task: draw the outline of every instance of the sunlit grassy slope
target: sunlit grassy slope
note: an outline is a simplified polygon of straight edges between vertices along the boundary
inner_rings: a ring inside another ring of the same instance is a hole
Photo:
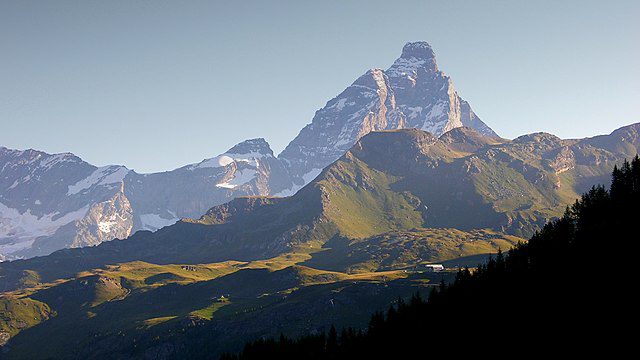
[[[107,337],[115,332],[124,332],[130,336],[141,336],[150,331],[157,331],[160,336],[173,329],[215,320],[235,322],[240,315],[255,326],[260,326],[245,316],[259,311],[262,316],[267,316],[265,310],[273,306],[283,307],[289,299],[302,297],[299,301],[313,301],[305,297],[325,291],[333,292],[363,284],[373,288],[390,283],[397,283],[399,294],[409,294],[422,286],[428,286],[431,275],[414,273],[411,267],[424,262],[436,262],[474,254],[486,254],[510,247],[521,239],[487,230],[468,232],[452,229],[417,229],[410,231],[400,231],[349,241],[337,237],[320,248],[312,248],[305,252],[286,253],[270,259],[251,261],[229,261],[206,264],[170,264],[162,265],[139,261],[117,264],[78,273],[72,278],[52,283],[42,283],[4,294],[3,301],[14,306],[8,310],[17,318],[30,317],[29,326],[39,325],[17,336],[11,343],[16,352],[39,358],[44,352],[63,354],[71,339],[92,333]],[[17,328],[13,319],[0,319],[3,328],[11,328],[8,336],[14,336],[27,327]],[[40,348],[31,348],[28,344],[42,336],[57,339]],[[50,313],[55,309],[55,316],[31,316],[33,312]],[[425,281],[401,281],[416,276]],[[16,311],[15,304],[23,304],[24,311]],[[304,317],[296,317],[292,322],[305,321]]]
[[[0,299],[0,345],[4,345],[8,341],[10,337],[15,335],[22,330],[29,328],[49,318],[52,314],[50,307],[46,304],[39,301],[28,298],[23,298],[7,295],[3,295]]]

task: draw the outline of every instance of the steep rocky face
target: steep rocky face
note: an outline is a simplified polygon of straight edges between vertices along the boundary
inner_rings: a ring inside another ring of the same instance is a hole
[[[454,128],[465,126],[470,127],[487,136],[497,135],[475,115],[468,103],[459,97],[450,78],[438,69],[432,48],[425,42],[406,43],[400,57],[386,71],[379,69],[370,70],[339,95],[327,103],[325,107],[317,111],[313,119],[285,149],[279,156],[289,171],[295,186],[279,195],[291,194],[314,178],[320,170],[337,159],[363,136],[372,131],[407,128],[418,128],[438,136]]]
[[[32,247],[39,248],[37,241],[51,238],[57,245],[50,247],[51,251],[76,243],[81,244],[96,244],[95,239],[103,239],[109,237],[111,232],[125,238],[131,231],[116,231],[117,227],[109,227],[109,231],[100,231],[98,224],[102,222],[109,222],[108,217],[117,215],[128,218],[126,209],[128,205],[126,198],[122,199],[122,181],[130,171],[124,167],[120,166],[95,167],[68,153],[52,155],[32,150],[20,151],[1,148],[0,156],[0,256],[21,256],[29,252]],[[96,206],[101,203],[114,205],[119,210],[111,211],[100,211]],[[79,233],[86,233],[86,241],[75,237]],[[103,218],[99,213],[104,213],[107,218]],[[126,229],[127,225],[118,219]],[[33,254],[45,254],[40,251]]]
[[[116,239],[124,239],[132,233],[134,215],[129,201],[125,195],[121,184],[120,188],[112,197],[100,202],[85,205],[86,212],[84,216],[60,227],[50,236],[37,237],[29,247],[11,254],[15,257],[27,257],[47,255],[54,251],[64,248],[72,248],[97,245],[105,241]]]
[[[238,196],[267,195],[291,187],[287,172],[264,139],[251,139],[238,144],[219,156],[171,171],[152,174],[139,174],[122,166],[96,167],[71,154],[52,155],[32,150],[22,151],[0,148],[0,260],[45,255],[62,248],[91,246],[117,238],[124,239],[139,229],[155,231],[184,217],[197,217],[213,206],[224,203]]]
[[[427,131],[438,136],[454,128],[463,126],[461,119],[460,101],[450,78],[440,71],[437,66],[434,52],[428,44],[423,42],[409,43],[404,46],[401,57],[396,60],[386,72],[390,79],[393,88],[397,96],[399,106],[401,110],[407,117],[409,126]]]
[[[372,69],[362,76],[335,98],[329,101],[325,107],[317,111],[311,123],[301,130],[300,134],[293,140],[279,156],[292,176],[295,186],[288,190],[276,195],[290,195],[315,178],[322,169],[345,153],[358,139],[372,131],[402,128],[406,126],[405,117],[397,108],[396,100],[387,75],[381,69]]]
[[[473,111],[467,101],[460,98],[455,89],[452,80],[440,70],[437,65],[434,52],[427,42],[413,42],[405,45],[400,56],[386,72],[396,96],[398,107],[406,116],[407,120],[406,127],[417,128],[431,133],[438,136],[452,129],[464,126],[471,128],[486,136],[493,137],[497,136]]]

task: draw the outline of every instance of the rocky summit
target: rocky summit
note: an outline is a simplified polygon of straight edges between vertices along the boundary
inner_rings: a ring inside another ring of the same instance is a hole
[[[372,131],[407,128],[417,128],[439,136],[451,129],[464,126],[472,128],[484,135],[493,137],[497,136],[472,110],[469,104],[458,95],[451,79],[438,68],[434,52],[427,42],[414,42],[405,44],[400,57],[386,70],[374,69],[368,71],[316,113],[313,119],[285,149],[279,156],[289,171],[295,186],[289,193],[293,192],[314,178],[320,170],[341,156],[361,137]]]

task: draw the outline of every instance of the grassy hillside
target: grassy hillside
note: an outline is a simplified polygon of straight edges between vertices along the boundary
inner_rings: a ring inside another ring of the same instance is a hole
[[[474,255],[489,254],[494,254],[500,249],[508,249],[525,240],[520,238],[495,232],[487,229],[467,232],[455,229],[416,229],[408,231],[399,231],[386,233],[367,238],[350,241],[346,238],[337,237],[326,243],[322,251],[315,254],[303,264],[322,269],[354,273],[391,270],[396,269],[411,269],[417,265],[425,263],[439,263],[451,260],[463,258]]]
[[[433,276],[437,276],[434,283],[447,274],[411,274],[398,270],[351,274],[295,265],[311,258],[311,254],[287,254],[273,259],[253,262],[231,262],[191,265],[160,265],[138,262],[120,264],[79,274],[77,278],[66,281],[4,294],[2,299],[13,299],[11,303],[40,304],[48,311],[55,308],[55,317],[38,319],[39,325],[32,328],[14,328],[10,334],[13,338],[7,346],[9,358],[43,358],[50,356],[64,358],[70,355],[68,349],[81,347],[86,355],[104,351],[128,353],[137,351],[126,344],[146,341],[149,347],[160,340],[172,342],[176,332],[202,331],[223,326],[227,330],[212,337],[227,341],[230,334],[236,333],[238,345],[247,337],[247,328],[254,329],[253,336],[260,333],[276,335],[270,324],[278,323],[278,329],[287,329],[288,334],[300,333],[324,326],[329,319],[338,319],[337,314],[322,318],[320,309],[328,305],[345,311],[344,324],[355,325],[366,319],[367,312],[383,308],[398,295],[407,296],[418,288],[428,286]],[[346,305],[362,301],[367,292],[376,298],[355,313]],[[313,321],[299,309],[284,318],[278,317],[280,312],[304,305],[314,314]],[[51,340],[34,348],[33,342],[43,338]],[[8,310],[15,316],[24,316],[14,307]],[[12,326],[12,322],[2,319],[3,328]],[[324,298],[327,303],[319,304],[318,298]],[[416,282],[415,276],[426,281]]]
[[[325,207],[324,216],[337,227],[340,235],[349,238],[358,239],[389,231],[419,227],[423,222],[421,213],[418,209],[419,200],[409,193],[396,193],[390,187],[398,179],[383,172],[371,169],[365,163],[347,153],[344,158],[332,165],[315,185],[323,190]]]
[[[419,289],[449,278],[453,273],[421,273],[412,271],[414,265],[424,262],[436,262],[468,255],[495,253],[498,248],[508,248],[521,239],[481,230],[470,233],[452,229],[419,229],[356,240],[344,247],[339,246],[285,254],[269,259],[253,261],[232,261],[204,264],[170,264],[162,265],[139,261],[117,264],[82,272],[67,280],[45,283],[3,294],[3,298],[10,298],[29,303],[40,304],[56,312],[53,318],[40,318],[36,327],[20,332],[26,328],[17,329],[9,334],[14,337],[8,345],[9,356],[40,358],[53,354],[64,359],[69,348],[81,346],[89,353],[106,351],[105,341],[110,351],[134,351],[126,344],[145,342],[152,348],[166,342],[185,341],[174,332],[200,332],[213,328],[214,333],[206,336],[215,343],[227,344],[232,334],[236,334],[232,343],[239,345],[244,341],[260,334],[274,336],[277,329],[291,335],[301,334],[328,326],[333,322],[351,326],[361,326],[370,312],[383,309],[399,296],[407,296]],[[40,337],[53,340],[35,348],[30,345]],[[116,333],[125,338],[114,345]],[[256,329],[247,335],[246,328]],[[360,304],[358,311],[354,311],[355,304]],[[222,326],[226,330],[217,334]],[[337,306],[340,311],[332,311]]]
[[[32,299],[3,295],[0,299],[0,346],[5,344],[10,338],[22,330],[29,328],[43,321],[47,320],[50,316],[54,315],[47,304]]]
[[[637,237],[635,225],[640,194],[640,159],[636,156],[631,164],[625,163],[621,169],[614,169],[610,192],[603,187],[594,187],[570,208],[561,218],[547,224],[526,243],[520,244],[505,256],[501,253],[472,272],[467,269],[459,271],[454,282],[433,289],[427,301],[415,295],[408,303],[400,302],[385,313],[380,312],[373,314],[366,332],[346,328],[339,332],[332,328],[324,333],[307,335],[299,338],[260,339],[246,345],[239,355],[228,355],[224,359],[246,360],[267,358],[296,359],[411,358],[419,351],[428,352],[429,356],[446,357],[454,353],[458,357],[477,357],[483,350],[498,358],[519,356],[525,350],[529,356],[546,356],[551,352],[577,355],[601,353],[613,358],[625,357],[634,342],[625,324],[633,325],[629,318],[636,306],[630,294],[635,275],[633,263],[634,252],[623,253],[613,279],[608,268],[597,268],[598,263],[592,260],[602,258],[603,246],[631,245]]]

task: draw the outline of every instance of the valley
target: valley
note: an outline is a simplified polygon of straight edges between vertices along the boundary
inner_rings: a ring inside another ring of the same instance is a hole
[[[36,358],[49,356],[64,357],[69,346],[81,346],[87,356],[105,351],[126,353],[132,351],[127,344],[135,343],[144,344],[145,354],[167,344],[178,346],[174,341],[175,331],[186,334],[210,332],[211,341],[221,344],[211,350],[214,355],[234,344],[238,345],[257,336],[278,336],[280,331],[292,335],[321,331],[335,323],[345,326],[359,326],[373,311],[382,310],[398,297],[406,297],[418,291],[428,293],[430,287],[454,275],[453,268],[439,273],[414,270],[415,259],[405,255],[376,271],[370,271],[375,260],[359,259],[350,269],[342,271],[325,270],[337,266],[315,257],[333,249],[315,249],[308,252],[287,253],[274,258],[246,262],[234,261],[207,264],[159,265],[138,261],[108,266],[79,273],[75,277],[48,283],[37,283],[3,294],[1,300],[5,311],[16,318],[2,320],[4,336],[14,337],[8,348],[11,354]],[[482,238],[476,234],[468,234],[484,251],[493,252],[500,246],[512,246],[515,239]],[[427,262],[449,260],[447,256],[421,254]],[[36,348],[28,345],[42,337],[52,340]],[[430,230],[433,235],[448,236],[448,230]],[[376,259],[385,258],[387,253],[378,249]],[[126,338],[113,343],[115,334]],[[356,311],[352,306],[357,303],[361,304]],[[24,310],[14,311],[20,305]],[[85,334],[93,334],[90,340]]]

